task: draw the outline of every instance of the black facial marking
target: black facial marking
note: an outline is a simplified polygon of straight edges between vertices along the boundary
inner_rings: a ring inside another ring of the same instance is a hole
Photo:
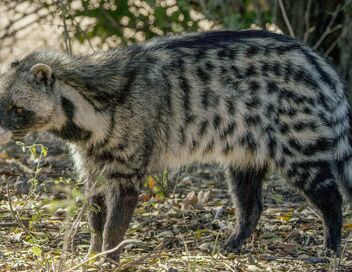
[[[66,121],[64,125],[61,129],[52,131],[53,134],[63,139],[75,142],[76,141],[88,141],[91,136],[92,132],[80,127],[75,124],[74,119],[75,112],[76,110],[74,104],[70,100],[65,97],[61,97],[61,104],[66,116]]]

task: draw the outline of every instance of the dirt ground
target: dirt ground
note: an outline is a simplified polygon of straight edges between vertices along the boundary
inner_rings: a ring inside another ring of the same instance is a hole
[[[327,257],[321,254],[323,239],[323,227],[318,215],[304,200],[301,196],[287,186],[285,181],[273,174],[268,176],[264,186],[264,196],[265,210],[255,232],[239,254],[227,254],[221,250],[221,245],[234,225],[236,215],[226,191],[226,187],[222,170],[213,166],[193,166],[175,173],[169,173],[167,186],[161,182],[162,178],[151,178],[147,180],[126,239],[133,239],[123,250],[120,269],[124,271],[166,271],[170,272],[183,271],[352,271],[352,238],[347,236],[352,232],[352,210],[344,207],[344,222],[342,246],[344,250],[340,259]],[[84,260],[89,244],[89,231],[85,216],[79,221],[77,231],[72,239],[64,240],[84,202],[79,190],[81,186],[76,180],[67,145],[46,134],[25,139],[28,146],[34,143],[42,144],[48,148],[47,154],[38,160],[41,148],[37,145],[35,155],[33,146],[23,151],[23,146],[13,143],[0,150],[0,172],[7,175],[0,188],[0,271],[61,271],[67,271],[76,265],[71,271],[110,271],[95,260],[79,265]],[[64,241],[69,241],[63,268],[59,268],[60,257],[62,257]],[[11,211],[7,194],[10,195]]]

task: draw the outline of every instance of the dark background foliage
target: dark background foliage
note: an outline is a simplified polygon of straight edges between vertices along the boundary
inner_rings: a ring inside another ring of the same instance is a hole
[[[66,32],[66,48],[71,51],[71,40],[76,40],[82,43],[100,40],[91,47],[98,47],[102,45],[116,46],[140,42],[163,34],[215,29],[225,29],[238,30],[251,27],[270,28],[278,28],[286,34],[291,35],[315,48],[337,66],[342,76],[348,83],[349,92],[352,92],[352,46],[352,0],[327,0],[323,1],[311,0],[184,0],[177,1],[173,0],[71,0],[4,0],[2,4],[13,18],[0,25],[0,39],[13,38],[15,34],[35,23],[47,23],[51,24],[60,17],[66,21],[60,25],[62,30]],[[34,14],[38,16],[28,24],[22,25],[18,23]],[[26,3],[30,4],[24,12],[17,7]]]

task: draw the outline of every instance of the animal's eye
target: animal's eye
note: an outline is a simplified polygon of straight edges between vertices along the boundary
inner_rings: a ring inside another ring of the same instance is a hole
[[[24,109],[21,107],[14,107],[16,114],[20,115],[24,113]]]

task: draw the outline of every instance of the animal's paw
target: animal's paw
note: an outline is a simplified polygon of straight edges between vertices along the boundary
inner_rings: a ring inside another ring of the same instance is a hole
[[[223,246],[223,250],[228,253],[236,253],[236,254],[240,253],[242,245],[243,245],[243,241],[235,237],[233,239],[232,235],[224,244]]]
[[[318,252],[318,256],[321,257],[326,257],[330,258],[339,257],[340,255],[340,250],[338,249],[337,251],[332,249],[330,249],[326,247],[323,248],[325,249],[323,249]]]

